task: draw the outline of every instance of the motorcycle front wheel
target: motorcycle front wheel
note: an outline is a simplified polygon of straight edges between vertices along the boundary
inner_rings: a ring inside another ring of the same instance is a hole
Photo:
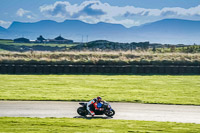
[[[112,110],[105,113],[106,116],[111,117],[116,114],[115,113],[115,112],[112,108]]]

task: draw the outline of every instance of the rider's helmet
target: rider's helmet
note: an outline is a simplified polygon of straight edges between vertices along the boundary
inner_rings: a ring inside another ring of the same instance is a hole
[[[99,95],[97,98],[97,102],[101,102],[102,99]]]

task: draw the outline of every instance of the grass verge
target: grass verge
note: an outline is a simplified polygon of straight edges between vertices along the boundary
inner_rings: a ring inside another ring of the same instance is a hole
[[[89,120],[85,119],[63,118],[21,118],[13,117],[15,118],[9,117],[0,117],[0,132],[16,132],[14,133],[23,132],[64,132],[73,133],[92,132],[90,133],[99,132],[116,132],[120,133],[129,132],[143,132],[147,133],[152,132],[150,133],[159,132],[169,132],[192,133],[196,133],[200,132],[200,124],[179,123],[171,122],[164,122],[144,121],[122,120],[116,120],[94,119]]]
[[[178,76],[158,75],[154,76],[116,75],[0,75],[0,100],[55,100],[78,101],[88,101],[97,96],[102,96],[104,100],[108,101],[127,102],[150,103],[173,104],[181,104],[196,105],[200,105],[200,76]]]
[[[199,66],[200,64],[200,54],[198,53],[194,54],[182,53],[162,53],[142,52],[133,51],[135,52],[128,51],[126,52],[115,51],[105,52],[99,52],[83,51],[77,52],[79,51],[63,52],[44,52],[39,51],[35,52],[10,52],[0,51],[0,63],[13,64],[48,64],[46,65],[53,64],[67,64],[74,65],[72,64],[81,65],[169,65],[190,66]]]
[[[0,44],[7,45],[22,46],[36,46],[37,45],[44,46],[59,47],[65,47],[63,46],[70,47],[78,45],[76,44],[63,44],[49,43],[14,43],[14,41],[10,40],[0,40]]]

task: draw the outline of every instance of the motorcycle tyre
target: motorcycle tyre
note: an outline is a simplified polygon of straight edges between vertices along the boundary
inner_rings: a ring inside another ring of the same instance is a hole
[[[112,114],[111,115],[106,113],[105,114],[106,116],[111,117],[115,115],[115,111],[113,109],[111,110]]]
[[[82,116],[86,116],[87,115],[86,112],[87,112],[84,107],[80,107],[77,109],[77,113]],[[80,111],[82,112],[84,113],[80,113]]]

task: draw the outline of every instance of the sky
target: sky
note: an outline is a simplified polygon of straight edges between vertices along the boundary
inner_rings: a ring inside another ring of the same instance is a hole
[[[169,18],[183,19],[190,20],[200,20],[200,0],[86,0],[88,1],[80,0],[0,0],[0,27],[8,28],[13,21],[28,22],[36,22],[42,20],[53,20],[59,22],[66,20],[79,20],[83,21],[87,23],[96,23],[101,22],[122,24],[126,27],[138,26],[147,23]]]

